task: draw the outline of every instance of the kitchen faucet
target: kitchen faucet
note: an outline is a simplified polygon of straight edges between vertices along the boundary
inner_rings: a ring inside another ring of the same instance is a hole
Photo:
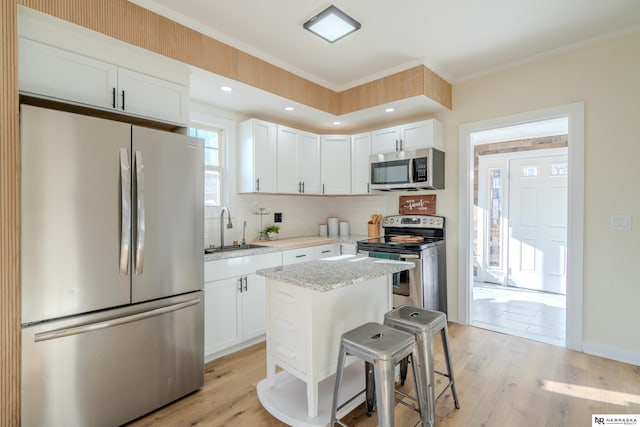
[[[223,206],[221,211],[220,218],[220,247],[223,248],[224,246],[224,229],[223,225],[224,221],[224,214],[226,210],[228,218],[227,224],[227,228],[233,228],[230,212],[228,208]]]

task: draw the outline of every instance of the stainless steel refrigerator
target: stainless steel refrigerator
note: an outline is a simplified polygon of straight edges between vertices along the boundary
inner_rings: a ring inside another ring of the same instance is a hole
[[[112,426],[128,422],[203,386],[203,141],[186,136],[92,117],[21,104],[20,132],[21,162],[22,416],[22,426]]]

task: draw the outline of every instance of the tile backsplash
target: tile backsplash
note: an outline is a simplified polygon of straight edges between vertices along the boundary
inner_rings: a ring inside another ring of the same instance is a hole
[[[261,227],[260,215],[255,214],[261,207],[269,214],[262,215],[262,228],[274,223],[274,212],[281,212],[283,217],[280,227],[279,237],[283,238],[290,237],[318,235],[318,224],[327,224],[327,217],[337,217],[342,221],[348,221],[350,225],[350,231],[352,235],[367,235],[367,222],[373,213],[389,214],[397,212],[397,197],[392,201],[387,195],[365,196],[333,197],[329,196],[301,196],[242,194],[233,196],[229,206],[233,223],[233,229],[227,229],[225,216],[225,244],[232,244],[233,240],[242,241],[243,221],[247,221],[246,234],[246,239],[249,243],[257,238]],[[206,208],[205,219],[205,246],[220,244],[220,227],[219,208]]]

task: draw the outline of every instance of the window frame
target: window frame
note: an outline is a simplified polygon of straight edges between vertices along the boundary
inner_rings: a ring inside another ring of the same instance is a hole
[[[188,129],[188,135],[198,138],[205,139],[203,155],[203,180],[206,179],[206,174],[209,172],[218,172],[218,199],[217,204],[212,203],[207,201],[205,197],[203,205],[206,207],[210,207],[214,208],[223,206],[224,194],[225,169],[223,163],[223,153],[224,129],[211,126],[203,126],[199,124],[198,126],[190,126]],[[217,150],[206,146],[206,139],[198,132],[214,133],[218,135],[218,142],[217,155],[218,165],[206,164],[207,154],[207,150]],[[206,197],[206,192],[202,195]]]

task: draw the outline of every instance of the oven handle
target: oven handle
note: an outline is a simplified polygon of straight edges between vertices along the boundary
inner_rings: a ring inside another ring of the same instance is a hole
[[[407,260],[420,259],[420,256],[416,254],[400,254],[399,256],[401,260]],[[361,255],[369,256],[369,251],[362,250],[358,250],[357,253]]]

